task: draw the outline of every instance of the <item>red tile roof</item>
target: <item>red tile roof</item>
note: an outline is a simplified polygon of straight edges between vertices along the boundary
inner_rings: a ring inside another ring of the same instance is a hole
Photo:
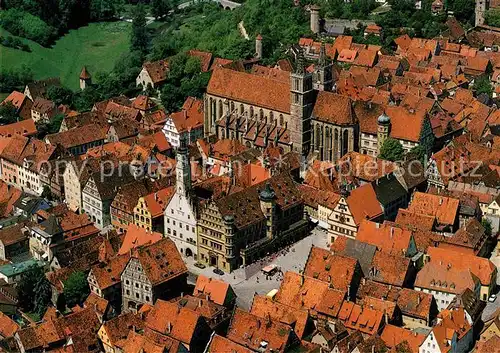
[[[180,308],[176,302],[168,302],[161,300],[157,300],[151,311],[147,315],[145,322],[146,326],[160,333],[165,334],[188,345],[191,344],[195,337],[197,327],[201,319],[201,315],[190,309],[183,307]]]
[[[192,97],[188,97],[185,102],[183,106],[181,111],[177,112],[171,114],[170,117],[173,121],[178,133],[189,132],[193,129],[199,128],[203,127],[204,120],[203,101]]]
[[[19,325],[6,315],[2,312],[0,310],[0,338],[6,338],[11,337],[20,329]]]
[[[377,249],[394,255],[405,256],[410,246],[412,238],[412,235],[410,231],[390,226],[382,225],[367,220],[363,220],[360,225],[356,237],[357,240],[377,246]]]
[[[279,290],[274,300],[297,309],[306,309],[326,315],[333,318],[337,316],[346,293],[342,291],[330,288],[328,283],[309,277],[292,272],[286,272]]]
[[[243,102],[261,107],[279,111],[288,114],[290,111],[290,82],[286,83],[281,81],[257,75],[221,68],[216,68],[213,72],[207,88],[208,94]]]
[[[188,55],[199,58],[200,59],[200,63],[201,71],[204,72],[208,72],[209,70],[212,59],[212,54],[213,53],[196,50],[190,50],[189,52],[188,50]]]
[[[411,203],[408,208],[408,211],[435,217],[439,224],[454,225],[459,211],[459,200],[439,195],[435,195],[426,193],[416,192]]]
[[[162,239],[163,235],[157,232],[150,232],[145,229],[134,224],[129,224],[121,247],[118,253],[120,255],[129,254],[132,249],[139,247],[144,245],[153,244]]]
[[[0,136],[10,137],[17,134],[18,135],[26,136],[27,137],[32,136],[37,134],[37,129],[35,123],[32,119],[27,119],[18,122],[0,126]]]
[[[232,290],[229,284],[221,280],[214,279],[203,275],[199,275],[196,282],[194,290],[193,295],[207,295],[210,300],[217,304],[222,305],[226,304],[226,300],[229,293]]]
[[[356,123],[356,119],[353,113],[352,102],[350,98],[326,91],[320,91],[315,103],[313,113],[313,118],[317,120],[327,122],[336,125],[352,125]]]
[[[347,203],[355,221],[356,225],[359,225],[362,221],[366,219],[371,220],[375,219],[383,214],[382,208],[376,196],[373,186],[369,183],[368,183],[353,190],[347,198]]]
[[[304,270],[304,275],[318,279],[322,281],[330,283],[332,288],[338,289],[344,291],[348,291],[360,270],[357,260],[353,258],[334,254],[327,250],[313,246],[309,254]]]
[[[230,325],[228,329],[227,338],[239,344],[247,347],[256,351],[260,348],[263,341],[267,342],[267,350],[271,350],[278,352],[284,352],[288,347],[291,342],[292,336],[292,330],[290,326],[274,320],[270,317],[262,318],[251,314],[240,309],[236,309],[233,315]]]
[[[424,335],[399,327],[388,324],[386,324],[380,338],[385,342],[385,343],[389,349],[395,348],[396,346],[405,341],[407,342],[411,350],[411,353],[419,353],[419,346],[422,344],[426,337]]]
[[[293,308],[289,306],[280,303],[266,296],[255,295],[251,307],[250,313],[264,319],[269,317],[273,320],[286,324],[292,327],[298,337],[302,338],[306,331],[309,320],[309,314],[307,310]]]
[[[225,353],[229,352],[236,353],[251,353],[255,352],[246,347],[236,343],[222,336],[214,334],[208,346],[208,352],[213,353]]]
[[[163,82],[167,79],[168,73],[169,65],[167,60],[158,60],[160,61],[151,62],[147,62],[143,64],[143,68],[147,71],[151,79],[154,84],[158,84]]]
[[[343,321],[346,327],[353,330],[358,330],[366,334],[371,336],[377,333],[383,323],[383,313],[376,310],[371,309],[367,307],[363,307],[352,302],[345,301],[342,305],[338,316],[339,320]]]

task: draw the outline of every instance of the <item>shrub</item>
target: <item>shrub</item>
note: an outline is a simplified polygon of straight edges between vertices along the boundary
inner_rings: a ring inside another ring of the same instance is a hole
[[[19,9],[11,8],[0,13],[0,25],[14,35],[17,35],[37,42],[46,47],[54,38],[56,34],[56,30],[47,24],[39,18]]]

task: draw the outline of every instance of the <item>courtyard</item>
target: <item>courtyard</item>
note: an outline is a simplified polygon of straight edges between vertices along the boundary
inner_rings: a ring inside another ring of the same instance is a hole
[[[256,262],[243,268],[238,269],[232,273],[228,274],[218,275],[213,272],[214,267],[207,267],[203,269],[194,266],[195,262],[192,258],[188,258],[186,261],[190,275],[189,280],[193,285],[198,275],[203,275],[223,280],[231,285],[237,294],[237,305],[242,308],[249,309],[255,294],[264,295],[274,289],[278,289],[282,279],[282,274],[288,271],[299,272],[303,270],[312,245],[328,249],[328,242],[327,231],[317,227],[312,230],[310,235],[302,239],[289,247]],[[275,265],[282,270],[267,278],[261,271],[264,267],[269,265]]]

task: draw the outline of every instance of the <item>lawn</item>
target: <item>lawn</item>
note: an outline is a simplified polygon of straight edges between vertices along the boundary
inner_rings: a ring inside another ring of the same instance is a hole
[[[75,90],[79,88],[79,76],[82,66],[86,66],[91,74],[111,70],[120,54],[128,50],[131,24],[124,22],[104,22],[100,23],[92,23],[87,26],[71,31],[56,42],[52,48],[45,48],[30,40],[21,39],[30,46],[32,52],[24,52],[20,50],[0,46],[0,67],[5,70],[26,65],[32,69],[35,79],[41,79],[49,77],[59,77],[64,85]],[[11,35],[0,27],[0,34],[4,36]]]

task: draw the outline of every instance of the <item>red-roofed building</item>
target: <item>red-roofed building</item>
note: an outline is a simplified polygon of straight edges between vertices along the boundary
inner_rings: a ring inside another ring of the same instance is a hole
[[[13,91],[9,96],[2,101],[1,106],[10,103],[15,108],[17,113],[21,119],[25,120],[27,119],[31,119],[31,108],[33,104],[32,100],[27,96],[22,93],[17,91]]]
[[[344,301],[338,315],[338,319],[342,321],[347,328],[355,331],[357,330],[361,332],[365,338],[370,337],[381,332],[385,324],[384,313],[370,308],[366,306],[361,306],[352,302]]]
[[[184,140],[188,145],[203,137],[204,129],[203,122],[204,124],[204,116],[203,101],[200,100],[193,97],[188,97],[184,103],[181,111],[172,113],[166,119],[162,130],[166,138],[171,145],[177,149],[180,145],[180,141]]]
[[[231,286],[227,283],[223,281],[201,275],[199,275],[196,282],[193,294],[195,296],[206,297],[210,300],[219,305],[222,305],[228,307],[232,307],[234,304],[236,299],[236,295],[234,291]]]
[[[6,137],[10,137],[14,135],[21,135],[26,137],[35,136],[38,132],[35,123],[30,117],[28,119],[13,123],[5,125],[0,126],[0,136]]]
[[[146,90],[149,86],[152,88],[157,89],[164,83],[167,78],[169,67],[168,61],[166,59],[153,62],[145,62],[140,73],[139,74],[136,79],[136,86],[142,86],[143,90]]]
[[[339,236],[346,236],[351,238],[355,238],[357,234],[360,225],[363,220],[370,220],[374,221],[381,220],[383,216],[383,210],[377,198],[372,184],[366,184],[349,192],[341,192],[341,197],[328,219],[329,227],[329,233],[332,243]]]

